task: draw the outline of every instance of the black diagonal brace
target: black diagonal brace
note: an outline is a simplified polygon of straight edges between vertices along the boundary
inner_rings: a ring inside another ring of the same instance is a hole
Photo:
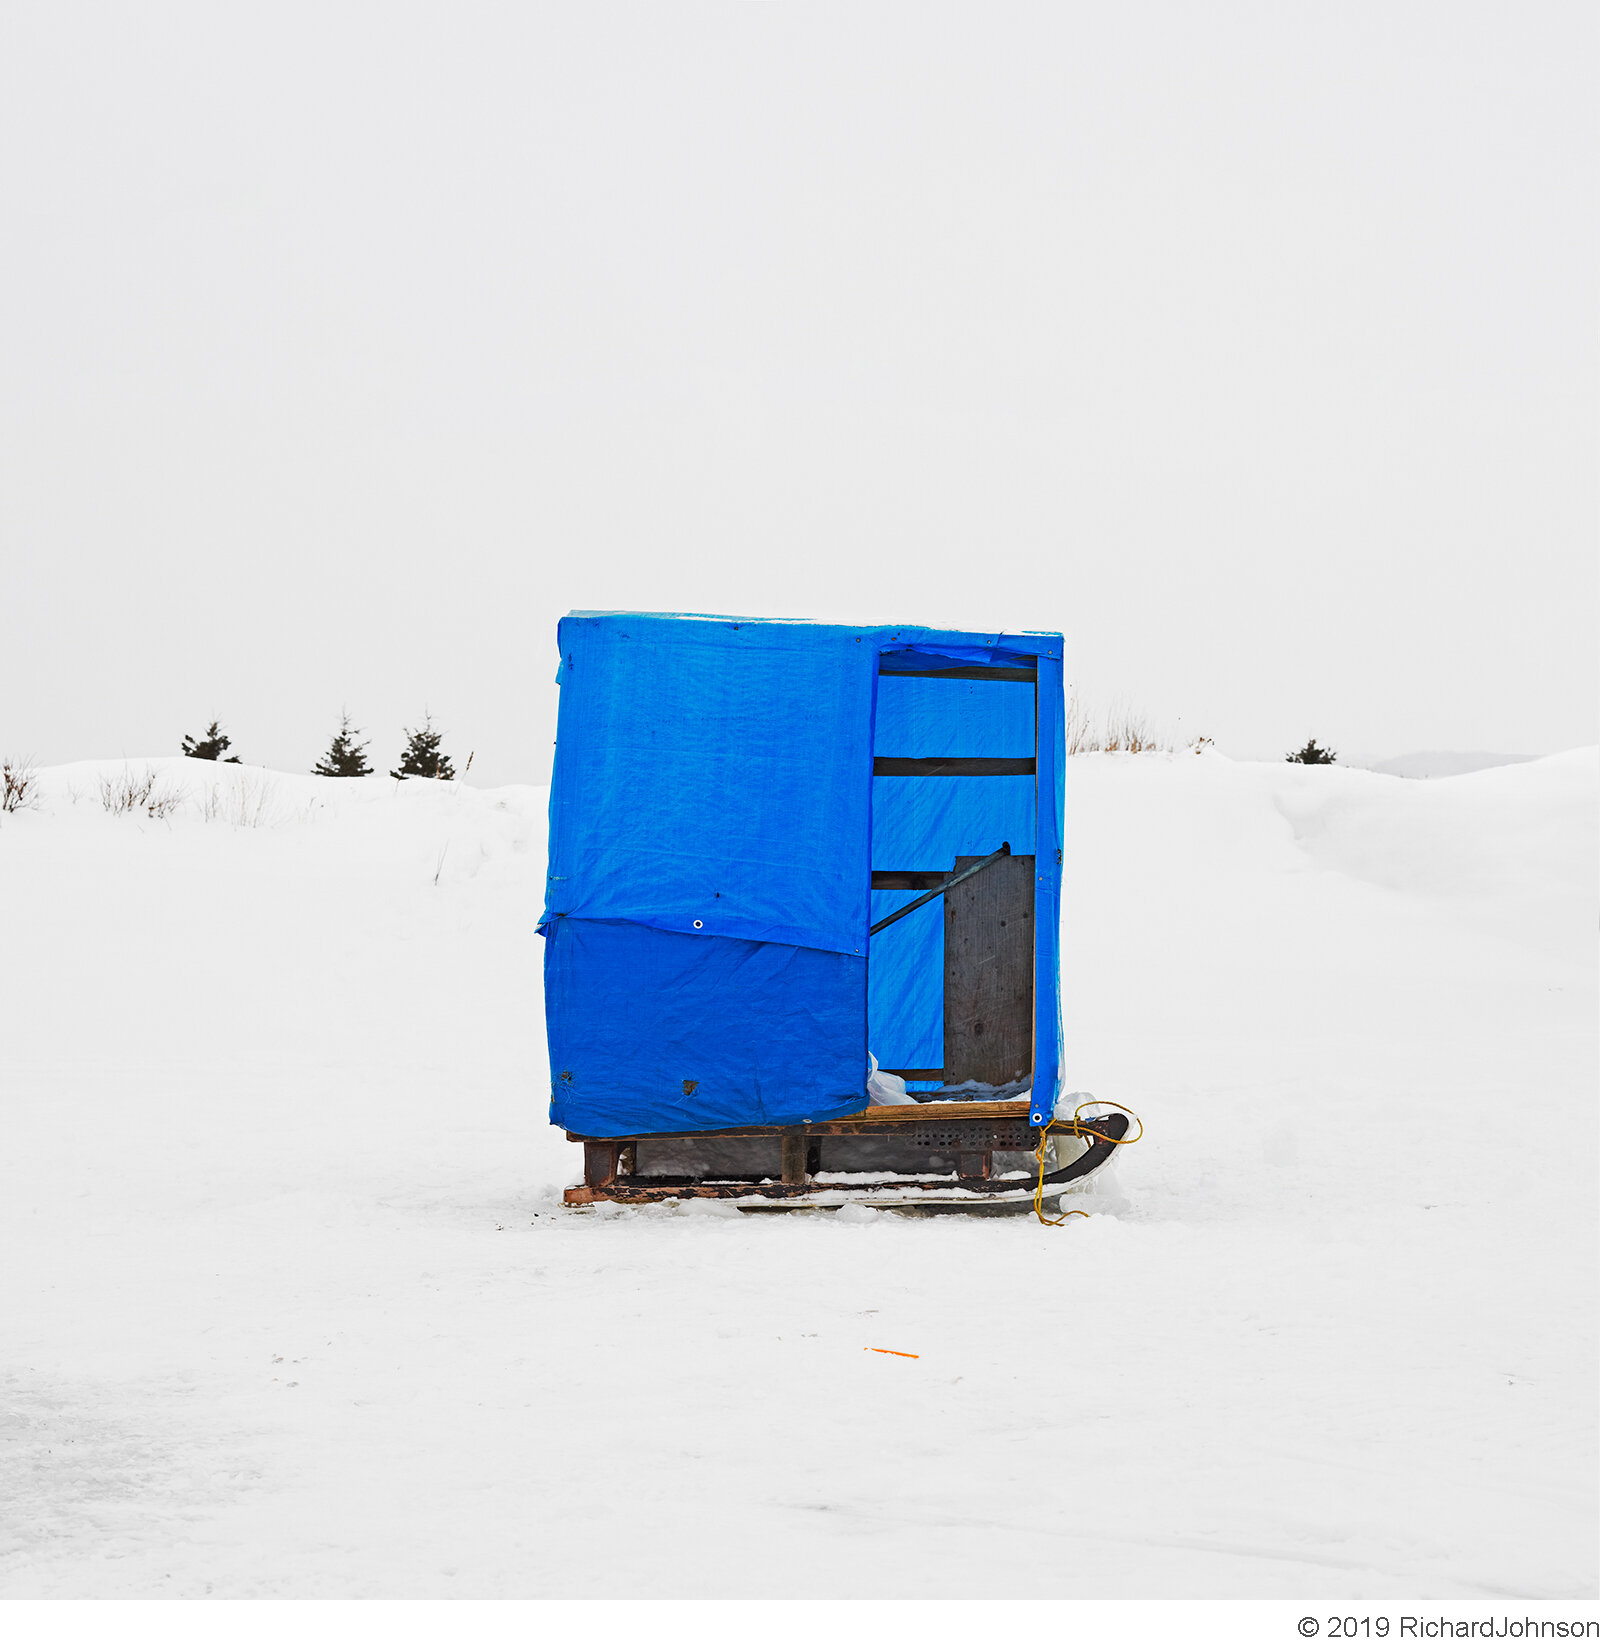
[[[980,872],[999,859],[1011,855],[1007,841],[996,851],[972,866],[955,873],[935,887],[870,927],[869,935],[874,935],[955,886]]]

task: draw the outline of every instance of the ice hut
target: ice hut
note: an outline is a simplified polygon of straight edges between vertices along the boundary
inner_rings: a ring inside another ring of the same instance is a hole
[[[549,879],[542,921],[553,1121],[586,1146],[586,1181],[568,1200],[688,1195],[797,1196],[864,1167],[977,1192],[994,1177],[993,1153],[1028,1150],[1052,1116],[1060,1069],[1059,942],[1063,799],[1063,638],[1051,633],[999,634],[668,614],[574,612],[559,623],[560,708],[550,806]]]

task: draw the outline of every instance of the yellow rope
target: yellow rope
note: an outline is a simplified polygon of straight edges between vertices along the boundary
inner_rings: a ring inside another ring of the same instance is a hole
[[[1105,1104],[1097,1101],[1084,1101],[1075,1109],[1073,1120],[1074,1132],[1081,1134],[1086,1133],[1101,1140],[1111,1140],[1115,1138],[1086,1127],[1081,1119],[1081,1113],[1087,1104]],[[1143,1130],[1142,1120],[1130,1108],[1122,1107],[1118,1109],[1130,1116],[1139,1127],[1139,1133],[1116,1142],[1123,1145],[1133,1143],[1142,1138]],[[1088,1122],[1098,1121],[1089,1118]]]
[[[1059,1216],[1053,1219],[1044,1215],[1042,1206],[1044,1193],[1045,1159],[1049,1130],[1057,1125],[1052,1121],[1041,1128],[1037,1150],[1038,1175],[1033,1202],[1034,1212],[1040,1223],[1049,1226],[1061,1226],[1074,1214],[1089,1218],[1086,1210],[1063,1210]]]
[[[1123,1108],[1138,1126],[1138,1133],[1119,1140],[1105,1133],[1092,1129],[1087,1125],[1098,1119],[1083,1120],[1080,1115],[1087,1104],[1096,1103],[1086,1101],[1079,1104],[1070,1123],[1059,1123],[1053,1119],[1041,1128],[1036,1155],[1039,1169],[1033,1203],[1036,1219],[1048,1226],[1061,1226],[1073,1215],[1089,1218],[1087,1210],[1063,1210],[1055,1220],[1045,1216],[1042,1207],[1045,1188],[1045,1158],[1050,1130],[1058,1126],[1080,1138],[1085,1136],[1119,1145],[1130,1144],[1141,1139],[1144,1131],[1142,1120],[1127,1108]]]

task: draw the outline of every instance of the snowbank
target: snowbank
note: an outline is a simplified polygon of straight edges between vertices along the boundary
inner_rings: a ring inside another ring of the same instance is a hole
[[[1535,756],[1492,752],[1447,750],[1412,752],[1388,758],[1355,757],[1341,758],[1343,765],[1406,778],[1430,779],[1456,776],[1498,766],[1539,760]]]
[[[1595,1591],[1595,752],[1432,781],[1209,757],[1087,756],[1069,764],[1065,983],[1069,1085],[1138,1109],[1148,1132],[1074,1222],[742,1217],[724,1210],[564,1211],[578,1153],[543,1121],[547,1088],[539,988],[544,792],[384,780],[328,781],[171,759],[148,765],[185,799],[162,818],[104,811],[99,784],[147,765],[114,761],[46,770],[39,810],[0,817],[6,1153],[0,1155],[0,1458],[0,1591],[9,1596],[440,1596],[967,1593],[1115,1596],[1591,1596]]]

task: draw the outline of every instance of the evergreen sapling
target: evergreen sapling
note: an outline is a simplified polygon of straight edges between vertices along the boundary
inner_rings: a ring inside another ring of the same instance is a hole
[[[452,762],[440,749],[442,735],[431,727],[431,715],[425,715],[424,726],[419,730],[403,729],[407,736],[407,744],[397,769],[391,771],[391,777],[399,780],[409,777],[425,777],[450,781],[456,777]]]
[[[182,752],[185,756],[204,760],[221,761],[238,764],[241,760],[236,756],[226,756],[222,755],[231,745],[231,738],[223,733],[217,721],[213,720],[202,737],[197,740],[185,735],[182,740]]]
[[[1285,761],[1313,765],[1330,765],[1335,763],[1337,752],[1320,747],[1314,738],[1310,738],[1301,750],[1286,754]]]
[[[331,777],[361,777],[371,774],[372,770],[365,760],[366,744],[356,742],[361,730],[351,726],[347,713],[342,713],[340,729],[333,739],[328,752],[312,771],[316,776]]]

